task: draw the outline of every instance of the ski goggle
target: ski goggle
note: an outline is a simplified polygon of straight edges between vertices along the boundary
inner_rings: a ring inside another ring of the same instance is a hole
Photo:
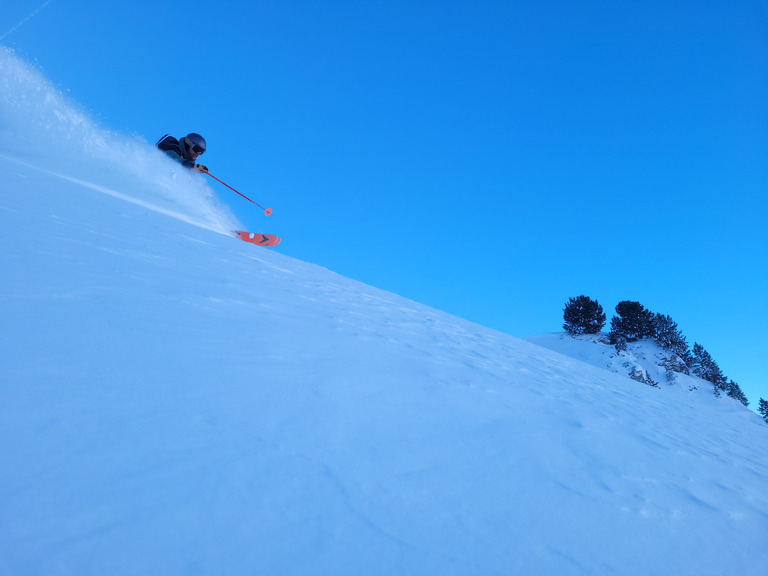
[[[195,153],[201,154],[205,152],[205,148],[193,143],[189,139],[185,137],[185,140],[188,146],[190,146]]]

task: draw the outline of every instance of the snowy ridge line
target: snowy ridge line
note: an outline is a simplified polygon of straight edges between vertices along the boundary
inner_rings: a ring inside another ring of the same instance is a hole
[[[88,188],[145,208],[187,223],[197,227],[219,233],[223,235],[230,235],[230,231],[214,226],[188,216],[180,212],[174,211],[146,201],[125,194],[107,187],[34,165],[19,159],[0,153],[0,158],[13,161],[24,166]]]

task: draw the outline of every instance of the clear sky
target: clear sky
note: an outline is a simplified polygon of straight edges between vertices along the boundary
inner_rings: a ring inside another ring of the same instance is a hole
[[[115,135],[115,155],[123,138],[135,136],[153,143],[164,133],[200,132],[210,148],[201,159],[213,174],[275,212],[270,218],[211,179],[212,188],[249,229],[282,235],[281,252],[519,337],[562,330],[562,308],[569,298],[583,293],[601,302],[609,318],[619,300],[634,300],[675,320],[690,343],[700,342],[750,399],[753,410],[768,393],[764,364],[768,318],[768,0],[607,2],[446,0],[210,2],[159,3],[141,0],[127,4],[69,0],[3,2],[0,41],[40,67],[46,76]]]

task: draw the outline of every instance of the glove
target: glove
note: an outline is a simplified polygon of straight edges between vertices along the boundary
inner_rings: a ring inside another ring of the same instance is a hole
[[[197,171],[206,173],[208,172],[208,168],[205,166],[201,164],[196,164],[192,167]]]

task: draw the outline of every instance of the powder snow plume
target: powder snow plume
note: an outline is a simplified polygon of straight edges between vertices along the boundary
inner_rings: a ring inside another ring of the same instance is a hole
[[[197,226],[227,234],[241,227],[233,215],[217,202],[213,193],[199,174],[181,168],[143,139],[114,133],[100,126],[49,82],[40,72],[17,57],[11,49],[0,46],[0,162],[8,169],[21,164],[187,222]]]

